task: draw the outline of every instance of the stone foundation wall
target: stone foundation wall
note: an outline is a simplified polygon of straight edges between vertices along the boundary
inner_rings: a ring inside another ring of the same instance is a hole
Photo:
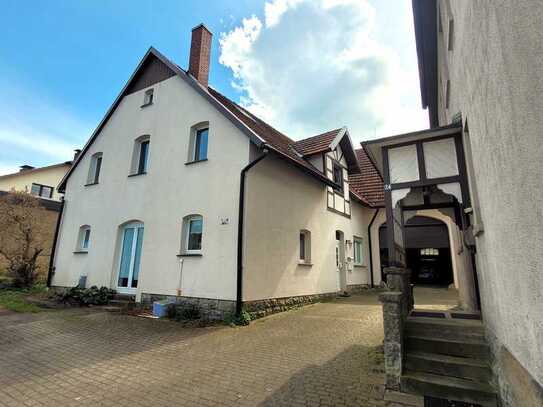
[[[330,293],[319,294],[300,296],[268,299],[244,302],[243,309],[249,313],[253,319],[260,318],[274,313],[286,311],[290,309],[334,298],[338,295],[334,292]]]
[[[154,301],[169,300],[173,303],[175,307],[179,309],[186,308],[193,308],[198,309],[202,318],[209,320],[223,320],[229,316],[233,315],[235,311],[235,301],[229,300],[213,299],[190,297],[183,297],[164,295],[146,293],[142,293],[141,298],[142,307],[151,307]]]
[[[484,334],[491,347],[492,361],[492,367],[495,383],[499,389],[499,396],[502,407],[530,407],[543,406],[543,388],[507,349],[498,340],[488,329]]]

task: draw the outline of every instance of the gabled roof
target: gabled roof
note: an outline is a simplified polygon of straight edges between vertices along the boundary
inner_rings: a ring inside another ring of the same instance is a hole
[[[15,176],[30,174],[43,171],[61,167],[66,166],[68,167],[72,165],[72,161],[66,161],[66,162],[55,164],[50,165],[42,167],[33,168],[22,171],[20,171],[13,173],[2,175],[1,174],[0,179],[3,179]]]
[[[354,151],[350,137],[346,127],[334,130],[296,142],[260,119],[211,87],[204,87],[191,75],[172,62],[151,46],[134,72],[78,156],[58,187],[59,191],[64,192],[68,178],[105,125],[125,95],[135,92],[153,84],[152,79],[142,71],[147,67],[154,69],[154,77],[162,80],[177,75],[211,103],[218,110],[249,138],[257,146],[271,150],[279,156],[308,174],[331,186],[337,186],[308,161],[304,158],[314,154],[333,150],[339,143],[348,163],[350,172],[349,180],[351,184],[350,191],[352,196],[361,203],[370,206],[378,206],[382,204],[382,180],[372,164],[365,154],[360,155],[360,150]],[[152,61],[161,61],[165,66],[156,66]]]
[[[342,127],[342,128],[330,131],[295,142],[294,146],[298,152],[300,152],[304,158],[312,156],[312,155],[325,153],[334,150],[339,144],[349,167],[349,172],[356,173],[360,172],[360,171],[348,130],[346,127]]]
[[[306,157],[312,155],[326,152],[330,150],[330,146],[334,140],[341,129],[336,129],[295,142],[295,146],[296,150]]]
[[[139,83],[147,83],[141,76],[142,68],[149,64],[150,58],[156,58],[170,69],[173,74],[178,76],[182,79],[205,98],[250,139],[256,146],[269,148],[280,156],[326,184],[336,186],[333,182],[307,161],[294,149],[294,141],[278,131],[212,88],[203,86],[192,76],[152,47],[147,52],[132,75],[87,142],[71,168],[59,184],[58,191],[64,192],[67,180],[107,122],[125,95],[133,92],[135,87],[141,89]],[[168,77],[167,73],[161,72],[162,77]]]
[[[359,174],[349,174],[349,183],[351,192],[362,198],[369,203],[370,206],[379,207],[384,206],[384,186],[383,181],[379,173],[363,148],[355,150],[361,171]]]

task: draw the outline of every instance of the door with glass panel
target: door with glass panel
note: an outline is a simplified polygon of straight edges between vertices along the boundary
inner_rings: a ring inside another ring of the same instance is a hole
[[[122,245],[120,254],[119,269],[117,284],[117,291],[121,293],[134,294],[137,289],[140,271],[140,267],[144,227],[143,223],[132,223],[123,227],[122,234]]]

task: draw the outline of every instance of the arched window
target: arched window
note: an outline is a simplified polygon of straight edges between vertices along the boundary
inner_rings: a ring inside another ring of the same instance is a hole
[[[305,229],[300,231],[299,236],[299,264],[311,264],[311,232]]]
[[[97,152],[91,156],[91,160],[89,168],[88,176],[87,181],[87,185],[99,184],[99,179],[101,168],[103,153],[101,152]]]
[[[181,247],[181,254],[201,254],[202,248],[203,224],[203,217],[200,215],[194,214],[196,215],[188,215],[183,218],[182,232]]]
[[[79,228],[78,238],[76,247],[76,251],[79,252],[88,252],[90,244],[90,239],[91,227],[88,225],[84,225]]]
[[[196,162],[203,161],[207,160],[208,152],[209,122],[201,122],[191,127],[189,145],[188,162]]]
[[[139,136],[134,143],[130,175],[139,175],[146,174],[148,170],[149,164],[150,142],[150,135]]]

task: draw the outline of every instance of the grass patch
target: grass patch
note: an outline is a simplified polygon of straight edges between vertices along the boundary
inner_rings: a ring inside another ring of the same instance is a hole
[[[0,289],[0,307],[2,307],[12,311],[25,313],[35,313],[43,310],[35,304],[27,301],[27,297],[31,295],[36,296],[45,293],[45,287],[40,284],[29,289]]]

